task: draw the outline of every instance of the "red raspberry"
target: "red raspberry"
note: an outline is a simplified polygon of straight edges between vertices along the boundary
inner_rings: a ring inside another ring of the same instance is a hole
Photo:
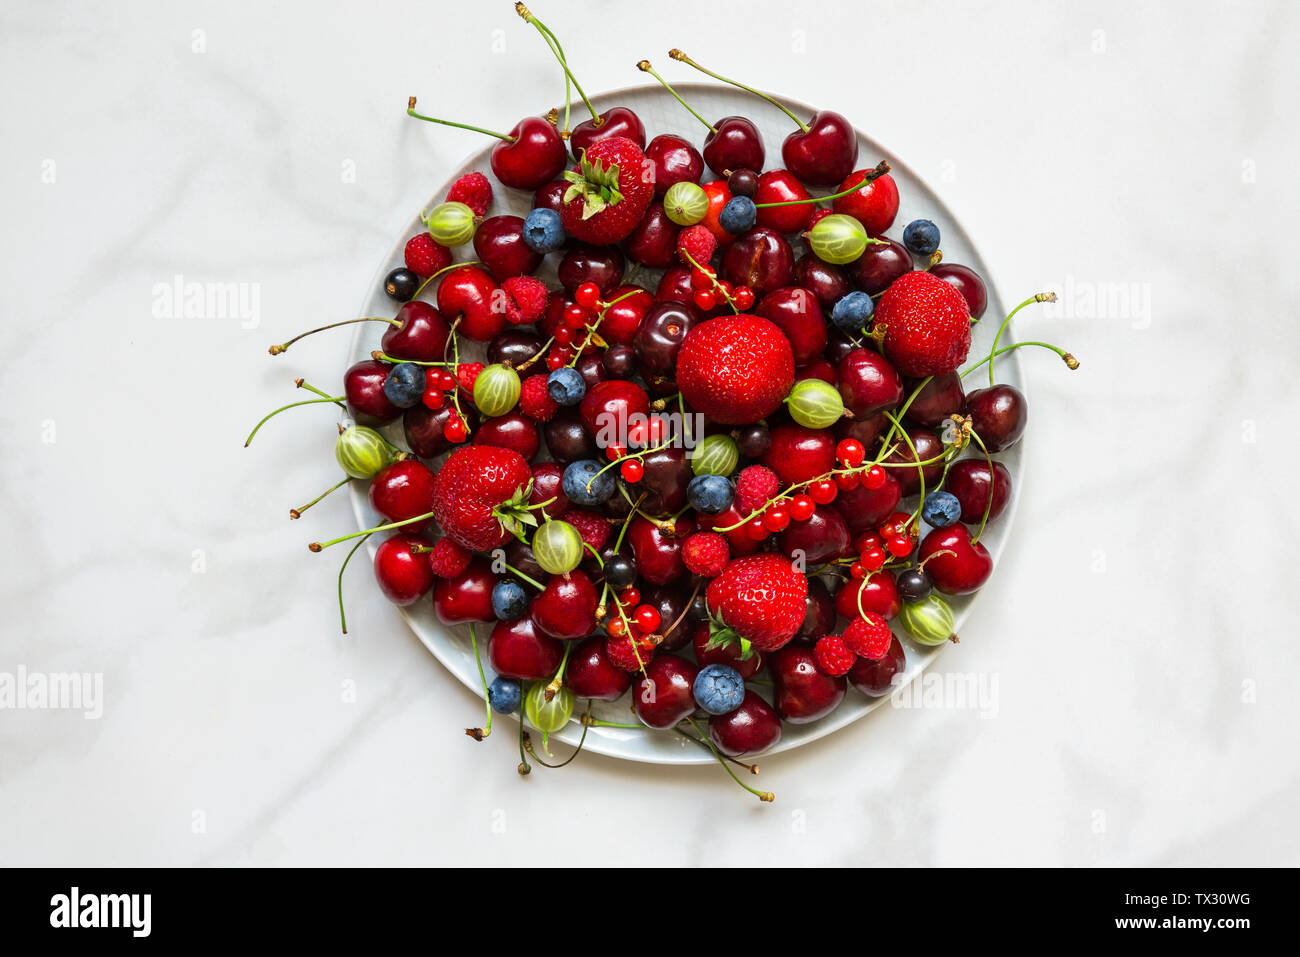
[[[717,240],[707,227],[697,224],[684,229],[678,234],[677,249],[680,260],[688,266],[692,266],[691,259],[701,267],[708,264],[717,247]]]
[[[472,362],[470,363],[462,363],[457,366],[455,374],[457,381],[461,388],[472,395],[473,389],[478,376],[486,368],[483,362]]]
[[[695,574],[713,578],[721,572],[731,556],[726,538],[715,532],[698,532],[687,538],[683,545],[681,555],[688,570]]]
[[[476,217],[483,217],[492,202],[493,194],[490,182],[482,173],[473,172],[463,176],[452,185],[447,197],[447,201],[455,201],[463,203],[471,209]]]
[[[780,480],[773,470],[761,465],[751,465],[741,471],[736,482],[736,505],[742,515],[747,515],[764,506],[780,489]]]
[[[404,253],[405,265],[422,278],[426,278],[451,264],[453,258],[450,249],[434,242],[429,234],[425,232],[412,237],[406,245]]]
[[[804,232],[810,231],[815,224],[823,218],[831,214],[833,210],[826,208],[818,208],[813,214]]]
[[[435,575],[444,578],[453,578],[463,573],[469,566],[472,554],[449,538],[444,537],[437,542],[428,554],[430,567]]]
[[[535,277],[525,275],[506,279],[500,286],[505,294],[505,317],[513,324],[522,324],[533,323],[542,318],[546,311],[549,295],[544,283]]]
[[[523,414],[538,422],[547,422],[558,412],[559,406],[550,396],[547,387],[547,375],[535,374],[524,379],[521,385],[520,408]]]
[[[627,672],[638,672],[652,659],[656,647],[661,639],[654,635],[638,635],[634,638],[624,635],[618,637],[610,636],[606,639],[605,648],[606,654],[614,665]]]
[[[564,515],[564,520],[573,526],[579,533],[584,543],[599,551],[607,541],[610,533],[609,521],[603,516],[593,511],[575,508],[570,508]]]
[[[887,655],[893,639],[892,631],[884,618],[873,612],[865,612],[865,617],[856,619],[844,630],[843,641],[856,654],[871,660],[881,660]]]
[[[846,674],[855,664],[857,657],[840,636],[828,635],[819,639],[813,649],[814,658],[818,668],[827,674],[836,677]]]

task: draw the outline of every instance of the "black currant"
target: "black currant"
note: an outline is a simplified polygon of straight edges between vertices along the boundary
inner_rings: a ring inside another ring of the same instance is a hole
[[[415,296],[421,281],[418,275],[411,270],[404,268],[397,268],[387,275],[384,285],[386,294],[393,300],[404,303],[409,301]]]

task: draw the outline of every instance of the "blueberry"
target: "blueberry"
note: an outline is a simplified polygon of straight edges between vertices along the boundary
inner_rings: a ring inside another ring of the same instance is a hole
[[[420,277],[410,269],[400,267],[387,274],[384,285],[386,294],[396,301],[404,303],[410,301],[415,295],[419,288],[421,281]]]
[[[551,372],[548,377],[547,385],[548,393],[554,401],[563,406],[570,406],[575,405],[582,400],[586,393],[586,383],[582,376],[572,367],[565,366]]]
[[[566,497],[575,504],[586,506],[598,505],[608,500],[613,495],[616,485],[613,469],[602,472],[603,465],[599,461],[587,459],[573,462],[566,467],[562,476],[562,489]]]
[[[719,215],[718,222],[721,227],[730,234],[737,235],[746,232],[753,227],[756,221],[757,209],[755,203],[747,196],[735,196],[728,201]]]
[[[621,555],[616,555],[604,563],[604,577],[610,586],[621,589],[632,585],[637,577],[637,569],[635,563],[630,559]]]
[[[700,670],[693,684],[693,693],[696,703],[705,711],[714,715],[725,715],[739,707],[743,701],[745,693],[744,679],[736,669],[724,664],[710,664]]]
[[[923,601],[929,596],[932,586],[930,581],[924,570],[917,568],[909,568],[899,573],[897,579],[897,589],[901,598],[905,601],[912,603]]]
[[[560,215],[553,210],[546,208],[538,208],[532,210],[524,221],[523,238],[526,245],[534,251],[540,254],[548,253],[561,247],[567,237],[562,227]]]
[[[935,528],[945,528],[955,523],[960,517],[962,509],[960,502],[955,495],[945,491],[937,491],[927,495],[921,511],[922,518],[930,525]]]
[[[508,579],[497,582],[492,591],[491,598],[492,609],[497,619],[504,621],[514,621],[520,619],[528,611],[529,603],[528,596],[524,589],[519,583]]]
[[[706,474],[697,476],[690,481],[687,490],[688,499],[692,507],[703,514],[718,514],[726,510],[733,502],[735,495],[735,488],[732,482],[724,476]]]
[[[418,365],[409,362],[396,364],[386,378],[383,387],[383,391],[386,397],[393,405],[404,409],[413,407],[420,403],[425,389],[425,371]]]
[[[840,298],[834,305],[831,312],[831,323],[841,330],[853,332],[860,331],[871,318],[874,311],[874,304],[869,294],[861,291],[853,291]]]
[[[912,221],[904,230],[904,245],[912,252],[918,255],[928,256],[938,249],[940,242],[940,233],[938,228],[932,221],[920,219]]]
[[[518,709],[521,701],[522,691],[520,682],[516,679],[501,677],[497,677],[488,688],[488,698],[491,709],[500,714],[511,714]]]

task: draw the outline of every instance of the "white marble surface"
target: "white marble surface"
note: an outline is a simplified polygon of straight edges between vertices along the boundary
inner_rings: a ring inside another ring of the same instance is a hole
[[[771,88],[845,112],[930,179],[980,244],[1008,301],[1055,284],[1075,291],[1062,316],[1026,315],[1019,335],[1062,341],[1082,359],[1074,375],[1045,353],[1028,357],[1033,407],[1016,541],[943,670],[998,677],[997,711],[886,708],[830,738],[762,763],[775,805],[754,803],[714,768],[641,767],[594,756],[520,780],[509,732],[476,746],[461,733],[481,706],[424,651],[358,568],[347,582],[353,637],[336,634],[333,557],[308,555],[304,542],[352,521],[342,498],[291,525],[284,511],[330,481],[328,412],[303,409],[242,450],[246,428],[286,396],[295,373],[324,386],[339,374],[347,336],[318,340],[273,363],[264,348],[306,326],[350,315],[394,231],[476,139],[406,121],[405,97],[493,126],[551,105],[559,74],[505,0],[486,5],[371,3],[360,18],[343,4],[8,4],[0,17],[4,234],[0,267],[4,522],[0,670],[102,673],[103,717],[58,710],[0,710],[0,862],[10,864],[643,863],[1097,864],[1300,863],[1295,736],[1297,510],[1294,503],[1296,372],[1295,159],[1300,13],[1280,3],[1068,4],[825,3],[793,15],[787,3],[758,2],[745,56],[707,41],[699,3],[589,4],[611,39],[585,42],[559,3],[535,5],[569,44],[573,67],[593,90],[638,82],[641,55],[684,77],[663,53],[672,45]],[[261,321],[154,317],[155,287],[176,277],[258,289]],[[1138,292],[1125,309],[1098,307],[1120,285]]]

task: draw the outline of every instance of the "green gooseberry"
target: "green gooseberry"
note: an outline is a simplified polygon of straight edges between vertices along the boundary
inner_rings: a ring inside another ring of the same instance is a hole
[[[395,460],[395,451],[393,446],[375,430],[350,424],[336,439],[335,448],[336,459],[344,472],[352,478],[370,479]]]
[[[711,475],[728,476],[735,470],[739,462],[739,452],[737,444],[728,434],[713,434],[705,437],[697,444],[690,454],[691,467],[694,475]]]
[[[697,183],[686,181],[674,183],[666,192],[663,201],[664,210],[669,219],[676,224],[684,227],[700,223],[708,213],[709,201],[706,191]]]
[[[551,520],[545,522],[534,532],[531,544],[535,559],[541,568],[550,574],[563,574],[573,570],[580,564],[583,553],[583,540],[574,526],[561,520]]]
[[[824,429],[834,425],[844,414],[843,400],[839,391],[833,386],[823,380],[815,378],[802,380],[795,385],[786,400],[792,418],[799,424],[811,429]]]
[[[919,644],[927,646],[935,646],[942,645],[953,637],[954,629],[954,618],[951,608],[945,600],[936,594],[932,593],[920,602],[904,602],[900,614],[900,618],[909,635]]]
[[[525,696],[524,707],[527,720],[538,730],[546,734],[554,733],[560,730],[568,723],[574,710],[575,696],[568,688],[562,686],[548,702],[545,696],[548,683],[544,681],[529,683]]]
[[[473,400],[479,411],[487,417],[495,417],[507,414],[520,399],[521,385],[518,373],[512,368],[503,364],[494,364],[488,366],[481,371],[475,381],[473,391]]]
[[[429,234],[436,243],[445,247],[456,247],[469,242],[474,236],[476,229],[475,217],[472,210],[465,203],[450,201],[439,205],[424,217]]]
[[[831,214],[818,221],[809,233],[809,244],[814,254],[824,261],[833,264],[846,264],[857,260],[864,252],[868,243],[868,235],[864,226],[854,217],[844,214]]]

